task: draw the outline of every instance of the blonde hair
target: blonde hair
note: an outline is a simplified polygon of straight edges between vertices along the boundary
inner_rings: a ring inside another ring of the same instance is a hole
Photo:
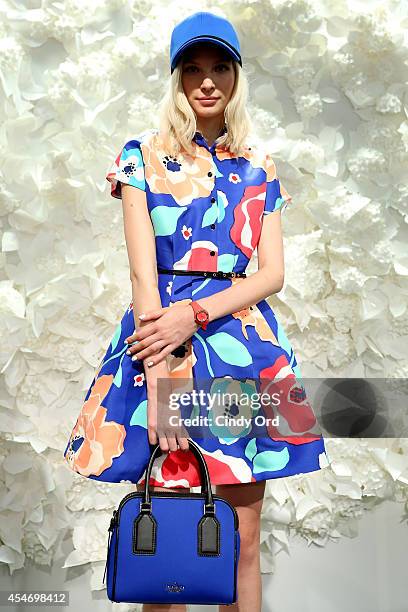
[[[196,115],[185,94],[182,83],[182,65],[183,61],[181,58],[170,77],[165,95],[159,110],[159,130],[166,153],[176,157],[183,150],[194,156],[194,148],[192,144],[192,140],[197,130]],[[233,61],[235,80],[233,91],[224,111],[224,120],[228,131],[215,140],[217,145],[227,148],[234,155],[239,156],[243,155],[247,137],[252,133],[252,123],[246,107],[248,96],[248,83],[246,75],[238,62]]]

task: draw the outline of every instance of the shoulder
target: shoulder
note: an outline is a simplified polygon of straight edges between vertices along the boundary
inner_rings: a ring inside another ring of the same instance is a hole
[[[138,148],[141,149],[145,146],[149,147],[152,143],[153,139],[157,137],[158,131],[156,128],[150,128],[136,134],[132,137],[125,143],[123,148],[127,150],[130,149],[134,149]]]
[[[255,138],[253,142],[254,160],[254,164],[261,167],[265,171],[266,175],[266,180],[271,181],[277,178],[277,171],[275,162],[273,157],[268,150],[267,146],[264,142],[257,138]]]
[[[258,138],[254,136],[246,141],[244,147],[244,152],[242,156],[251,164],[254,168],[259,169],[271,174],[271,172],[273,161],[271,157],[267,152],[264,143]]]

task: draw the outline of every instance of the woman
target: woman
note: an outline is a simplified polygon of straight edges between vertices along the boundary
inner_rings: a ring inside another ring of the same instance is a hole
[[[167,391],[181,388],[198,377],[236,387],[235,378],[266,380],[266,386],[279,377],[285,400],[278,411],[264,405],[265,415],[280,417],[280,422],[266,425],[256,436],[254,426],[230,425],[234,415],[255,417],[259,410],[239,404],[214,406],[204,436],[198,436],[216,492],[237,507],[241,542],[238,576],[238,603],[228,610],[261,610],[260,542],[260,517],[266,480],[315,471],[328,464],[323,439],[317,429],[314,414],[305,397],[296,358],[285,334],[265,298],[280,291],[285,276],[280,214],[291,198],[278,180],[273,160],[258,147],[246,143],[251,128],[246,106],[247,84],[242,70],[238,37],[229,22],[210,13],[197,13],[182,22],[173,30],[171,48],[171,86],[162,107],[161,130],[148,130],[125,144],[107,176],[112,185],[112,196],[122,199],[124,223],[133,298],[96,373],[64,454],[71,468],[86,477],[109,482],[133,482],[143,489],[143,474],[151,452],[149,445],[159,443],[163,452],[152,472],[151,486],[173,490],[200,485],[198,465],[186,438],[195,436],[185,429],[182,419],[172,428],[157,407],[159,400],[166,409],[166,401],[157,392],[162,384]],[[244,270],[256,247],[258,258],[258,271],[246,279]],[[159,605],[145,605],[144,610],[164,609]],[[227,417],[219,426],[216,416]],[[258,387],[245,381],[251,391]]]

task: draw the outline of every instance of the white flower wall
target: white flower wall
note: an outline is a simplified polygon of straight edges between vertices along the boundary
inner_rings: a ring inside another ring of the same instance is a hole
[[[407,376],[408,300],[407,216],[408,212],[407,164],[408,124],[406,117],[407,11],[405,3],[289,2],[201,2],[189,9],[181,2],[145,2],[114,0],[10,2],[1,1],[0,54],[1,127],[0,206],[2,236],[0,293],[1,335],[0,561],[14,570],[24,567],[27,557],[45,565],[53,563],[65,538],[72,536],[72,551],[64,563],[67,568],[93,562],[92,589],[101,589],[110,513],[131,486],[97,483],[70,472],[61,456],[94,372],[131,295],[120,202],[111,198],[105,172],[127,139],[147,126],[156,126],[156,109],[169,75],[168,46],[174,23],[196,10],[215,10],[232,20],[238,31],[250,85],[250,107],[257,133],[275,157],[281,179],[294,199],[283,215],[286,273],[285,288],[270,299],[295,349],[304,377],[403,377]],[[272,572],[275,550],[289,550],[292,530],[321,546],[331,538],[354,537],[363,513],[387,498],[401,502],[401,514],[408,509],[408,441],[404,438],[393,440],[326,440],[332,466],[315,474],[268,482],[262,517],[262,570]]]

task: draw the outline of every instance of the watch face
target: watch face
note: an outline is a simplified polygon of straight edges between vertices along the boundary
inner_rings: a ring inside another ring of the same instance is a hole
[[[197,313],[197,319],[201,322],[202,322],[206,321],[208,317],[206,313],[202,311]]]

